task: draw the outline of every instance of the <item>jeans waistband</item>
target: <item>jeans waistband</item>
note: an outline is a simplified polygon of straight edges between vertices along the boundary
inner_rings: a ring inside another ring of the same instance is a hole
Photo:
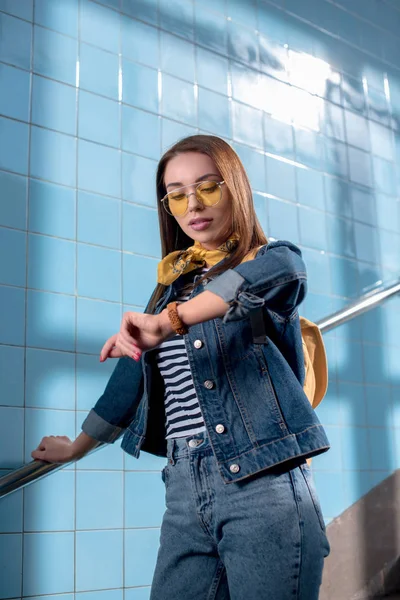
[[[172,459],[188,456],[193,454],[207,451],[211,452],[212,451],[208,436],[206,431],[203,431],[185,438],[179,438],[167,439],[167,458]]]

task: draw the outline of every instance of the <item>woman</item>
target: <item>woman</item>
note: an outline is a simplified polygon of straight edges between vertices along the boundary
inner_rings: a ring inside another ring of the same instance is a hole
[[[32,457],[44,460],[61,462],[82,456],[99,441],[112,442],[123,433],[122,448],[138,458],[141,449],[169,459],[162,475],[166,485],[166,510],[162,524],[160,548],[151,593],[152,600],[263,600],[318,600],[324,558],[329,551],[323,520],[305,459],[328,450],[329,442],[303,391],[304,361],[297,307],[306,295],[306,273],[299,249],[287,242],[267,243],[254,211],[249,181],[238,157],[227,143],[213,136],[195,135],[176,143],[161,159],[156,177],[163,259],[158,266],[158,284],[144,313],[125,312],[119,332],[106,341],[99,359],[120,358],[105,391],[85,420],[82,432],[73,443],[66,438],[44,438]]]

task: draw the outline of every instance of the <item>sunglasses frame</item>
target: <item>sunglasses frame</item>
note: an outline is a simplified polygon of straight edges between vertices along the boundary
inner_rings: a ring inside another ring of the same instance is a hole
[[[169,194],[182,189],[192,186],[194,184],[188,184],[188,185],[177,188],[171,192],[169,192],[161,199],[161,203],[162,203],[165,210],[168,214],[175,217],[177,216],[182,217],[186,215],[188,211],[189,207],[189,197],[193,194],[195,195],[198,202],[204,206],[204,205],[198,197],[196,193],[197,189],[202,185],[206,183],[215,183],[219,186],[220,192],[220,200],[211,206],[216,206],[220,201],[222,197],[222,185],[225,184],[225,181],[218,182],[213,180],[205,180],[197,183],[195,190],[189,194],[185,194],[187,199],[188,203],[186,210],[182,215],[175,215],[170,212],[167,208],[166,203]]]

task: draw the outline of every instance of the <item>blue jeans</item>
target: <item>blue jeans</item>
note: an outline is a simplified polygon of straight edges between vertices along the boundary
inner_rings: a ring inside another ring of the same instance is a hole
[[[318,600],[324,559],[329,553],[329,546],[325,533],[325,527],[308,466],[304,463],[285,472],[284,468],[266,471],[236,483],[224,484],[218,470],[206,432],[184,439],[168,440],[168,463],[163,472],[163,477],[166,487],[166,509],[161,529],[160,547],[151,592],[151,600]]]

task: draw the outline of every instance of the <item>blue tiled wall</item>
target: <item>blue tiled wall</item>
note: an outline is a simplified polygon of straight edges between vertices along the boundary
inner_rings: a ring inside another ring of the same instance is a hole
[[[268,236],[291,239],[302,247],[310,275],[309,294],[301,313],[315,320],[336,310],[379,280],[398,276],[400,249],[400,6],[397,0],[103,0],[0,0],[0,474],[21,465],[44,434],[74,434],[103,388],[113,365],[97,363],[102,342],[117,329],[123,309],[142,310],[153,287],[159,251],[153,175],[160,153],[179,137],[200,131],[218,134],[232,143],[248,169],[260,222]],[[0,598],[62,598],[66,600],[144,600],[148,598],[164,502],[160,471],[163,461],[144,455],[139,462],[122,454],[117,444],[3,501],[0,512]],[[330,391],[318,412],[332,440],[332,452],[314,460],[314,474],[327,521],[336,516],[400,465],[400,370],[399,366],[400,298],[325,336],[330,364]]]

